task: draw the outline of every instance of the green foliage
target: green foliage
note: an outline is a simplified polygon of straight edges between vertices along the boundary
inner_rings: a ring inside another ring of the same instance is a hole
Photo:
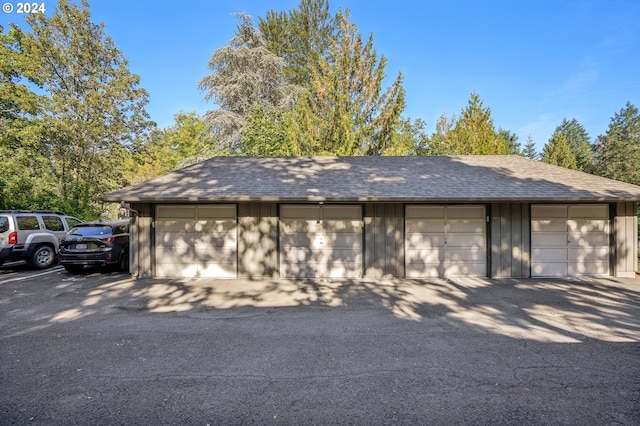
[[[472,93],[469,98],[467,107],[463,108],[459,118],[453,117],[449,118],[443,114],[436,125],[436,130],[429,140],[428,147],[422,152],[427,155],[489,155],[514,154],[518,152],[519,146],[516,135],[506,130],[501,129],[496,132],[491,115],[491,109],[483,107],[483,103],[477,93]]]
[[[259,30],[253,25],[251,16],[240,14],[236,33],[229,45],[218,49],[213,53],[209,62],[209,68],[213,72],[202,79],[199,84],[200,89],[204,91],[206,100],[213,100],[220,108],[206,112],[205,122],[217,141],[219,148],[239,152],[243,149],[240,145],[242,128],[246,125],[247,118],[256,108],[268,111],[272,109],[286,110],[293,106],[300,91],[298,87],[287,82],[283,72],[283,59],[266,49],[266,42]]]
[[[593,155],[589,135],[581,124],[575,119],[568,120],[565,118],[559,126],[554,130],[554,136],[560,134],[565,137],[569,150],[575,159],[575,169],[583,171],[589,171],[593,166]]]
[[[535,143],[531,137],[532,136],[529,136],[526,143],[521,151],[520,151],[519,155],[521,155],[527,158],[534,160],[538,160],[540,156],[536,149]]]
[[[606,134],[599,137],[595,144],[595,161],[594,170],[596,174],[613,179],[640,185],[640,116],[637,108],[629,102],[624,107],[612,117]]]
[[[311,83],[311,73],[320,67],[322,60],[327,57],[338,29],[335,21],[329,12],[329,0],[301,0],[297,8],[289,12],[279,12],[272,10],[267,13],[266,18],[259,18],[259,27],[267,43],[267,49],[284,60],[284,72],[288,82],[304,87],[309,87]]]
[[[144,109],[147,102],[147,92],[138,87],[139,77],[128,72],[126,59],[105,34],[103,26],[92,24],[88,4],[85,0],[78,4],[61,0],[52,16],[32,14],[25,18],[26,30],[13,23],[11,33],[2,36],[2,48],[8,60],[2,62],[2,78],[0,90],[8,104],[7,114],[2,116],[2,146],[14,149],[15,155],[10,161],[14,174],[3,179],[3,205],[28,208],[57,208],[83,218],[96,218],[102,206],[95,201],[97,196],[120,187],[124,183],[122,165],[130,155],[129,150],[134,140],[152,126]],[[30,177],[33,185],[25,184]],[[32,89],[37,86],[38,96]]]
[[[379,61],[373,45],[373,36],[364,42],[355,25],[349,22],[346,16],[338,14],[336,18],[338,25],[338,35],[331,47],[328,58],[321,60],[318,69],[313,70],[310,86],[297,105],[297,113],[302,118],[299,130],[304,134],[296,138],[310,142],[314,153],[324,155],[380,155],[392,147],[402,111],[406,105],[401,73],[389,88],[383,92],[382,85],[385,78],[386,57],[382,56]]]
[[[550,164],[556,165],[571,169],[576,169],[576,162],[575,157],[571,151],[565,135],[560,133],[556,133],[545,146],[541,157],[541,161]]]
[[[290,140],[287,134],[287,128],[289,115],[281,111],[275,110],[269,111],[259,108],[252,111],[247,120],[247,123],[242,131],[242,147],[241,154],[249,156],[289,156],[294,154],[294,149],[290,144]]]

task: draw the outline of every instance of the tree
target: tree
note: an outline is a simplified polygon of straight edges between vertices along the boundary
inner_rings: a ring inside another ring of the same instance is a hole
[[[336,18],[339,30],[337,37],[333,42],[329,58],[320,60],[320,68],[313,70],[310,89],[302,96],[297,106],[301,134],[295,138],[303,141],[304,147],[311,147],[315,153],[338,155],[380,155],[392,145],[402,112],[405,106],[405,94],[402,84],[402,77],[400,73],[390,87],[383,91],[382,86],[385,79],[386,58],[382,56],[379,61],[373,45],[373,35],[365,43],[356,26],[348,21],[347,17],[339,13]]]
[[[531,136],[528,136],[527,141],[520,153],[520,155],[533,160],[538,160],[540,156],[541,155],[537,152],[535,144]]]
[[[138,143],[132,161],[127,164],[127,184],[134,184],[175,170],[216,155],[211,142],[203,120],[196,112],[181,112],[174,114],[175,123],[164,129],[155,129],[143,140]]]
[[[52,179],[46,171],[46,163],[41,155],[35,155],[31,146],[37,134],[33,129],[41,129],[39,116],[42,97],[36,94],[24,79],[25,75],[36,78],[33,68],[21,53],[24,42],[23,34],[13,29],[6,33],[0,25],[0,89],[0,162],[2,169],[0,176],[0,209],[48,208],[55,196],[54,188],[51,183]]]
[[[212,55],[208,65],[212,73],[200,80],[199,87],[205,94],[205,99],[214,101],[220,108],[209,111],[205,114],[205,122],[215,138],[218,149],[228,149],[232,152],[241,152],[241,131],[251,113],[258,108],[266,111],[291,109],[295,103],[300,92],[297,86],[287,83],[283,71],[283,59],[266,49],[266,42],[259,29],[254,26],[251,17],[245,14],[237,15],[239,22],[235,35],[228,46],[217,49]]]
[[[541,161],[547,163],[571,169],[575,169],[576,167],[575,157],[571,151],[567,142],[566,136],[560,133],[555,133],[545,146],[542,154]]]
[[[444,155],[452,155],[456,154],[452,145],[449,140],[449,137],[456,121],[455,115],[449,117],[445,114],[443,114],[436,123],[436,127],[435,131],[428,140],[426,147],[418,151],[418,155],[431,155],[435,156]]]
[[[288,82],[304,87],[309,87],[311,83],[310,77],[315,69],[319,69],[322,59],[327,57],[338,28],[334,19],[329,12],[329,0],[301,0],[297,8],[289,12],[277,12],[272,10],[267,13],[266,18],[259,18],[259,27],[266,41],[267,50],[284,59],[284,73]]]
[[[599,137],[595,144],[595,163],[594,170],[596,174],[609,178],[640,185],[640,116],[637,108],[628,101],[625,106],[612,117],[606,134]]]
[[[593,155],[589,135],[581,124],[575,119],[568,120],[565,118],[560,125],[556,127],[554,134],[561,134],[565,136],[569,150],[575,158],[576,170],[589,171],[593,165]]]
[[[95,201],[96,196],[122,186],[122,169],[118,166],[124,162],[134,141],[153,126],[145,110],[148,93],[139,86],[139,77],[129,72],[127,61],[104,31],[104,25],[92,24],[89,6],[86,0],[78,4],[60,0],[53,15],[31,14],[25,18],[30,31],[24,31],[14,24],[13,29],[21,41],[19,53],[22,59],[20,73],[44,93],[38,100],[38,112],[29,125],[30,136],[21,140],[22,145],[30,148],[31,154],[47,160],[47,170],[43,173],[50,173],[54,180],[59,201],[57,207],[82,217],[90,217],[98,214],[99,207]]]
[[[490,108],[484,108],[483,103],[477,93],[472,93],[469,98],[467,107],[463,108],[458,119],[453,116],[450,120],[444,116],[438,121],[436,132],[431,138],[430,147],[430,155],[468,155],[511,154],[517,152],[519,146],[516,135],[506,130],[495,130]]]

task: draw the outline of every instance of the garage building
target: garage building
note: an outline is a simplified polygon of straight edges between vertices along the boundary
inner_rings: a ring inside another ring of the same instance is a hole
[[[318,278],[397,277],[420,278],[466,276],[494,277],[602,276],[633,277],[637,268],[637,204],[640,199],[640,187],[515,156],[457,156],[449,157],[216,157],[177,171],[103,196],[102,201],[127,203],[132,212],[131,271],[135,277],[286,278]]]

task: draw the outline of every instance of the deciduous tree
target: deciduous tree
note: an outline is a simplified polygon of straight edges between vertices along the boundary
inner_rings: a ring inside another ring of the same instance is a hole
[[[153,126],[145,110],[148,93],[139,86],[140,78],[128,71],[128,62],[105,33],[103,25],[92,23],[88,2],[72,3],[66,0],[60,0],[53,14],[49,16],[38,13],[27,16],[25,30],[16,24],[11,27],[20,41],[18,53],[20,58],[18,73],[33,85],[38,86],[37,111],[30,119],[28,137],[22,132],[20,143],[23,148],[30,150],[30,155],[45,159],[47,167],[37,173],[52,176],[58,201],[57,207],[82,217],[90,217],[98,214],[97,196],[122,186],[122,170],[119,166],[124,162],[135,140]]]
[[[208,111],[205,115],[205,122],[212,133],[218,149],[228,149],[232,152],[241,152],[241,132],[250,114],[258,108],[264,111],[292,109],[300,92],[298,87],[286,81],[283,71],[283,59],[267,49],[266,42],[259,29],[254,26],[252,18],[245,14],[238,14],[239,23],[235,35],[227,46],[218,49],[213,53],[209,62],[209,69],[213,72],[200,81],[199,86],[205,93],[205,99],[215,102],[219,108]]]

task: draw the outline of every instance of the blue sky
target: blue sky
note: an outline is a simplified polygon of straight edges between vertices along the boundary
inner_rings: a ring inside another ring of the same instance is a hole
[[[387,73],[390,80],[402,71],[407,97],[406,118],[425,120],[430,134],[441,114],[456,115],[466,106],[471,92],[476,92],[491,111],[495,126],[515,132],[523,144],[530,135],[540,150],[563,119],[575,118],[584,125],[592,140],[607,130],[611,117],[629,102],[640,108],[640,0],[571,1],[551,0],[513,0],[509,1],[467,0],[332,0],[331,11],[349,8],[352,20],[366,37],[373,32],[375,49],[388,59]],[[200,79],[209,73],[206,63],[215,49],[225,46],[232,37],[237,22],[232,13],[245,11],[256,18],[273,9],[287,11],[296,7],[299,1],[229,0],[92,0],[90,4],[94,22],[104,22],[107,33],[129,60],[131,71],[141,76],[141,85],[150,92],[149,112],[160,127],[170,126],[177,111],[195,111],[201,114],[216,106],[205,101],[197,86]],[[0,25],[24,21],[15,11],[0,14]],[[56,2],[44,0],[49,13],[53,11]],[[2,0],[15,6],[15,0]]]

